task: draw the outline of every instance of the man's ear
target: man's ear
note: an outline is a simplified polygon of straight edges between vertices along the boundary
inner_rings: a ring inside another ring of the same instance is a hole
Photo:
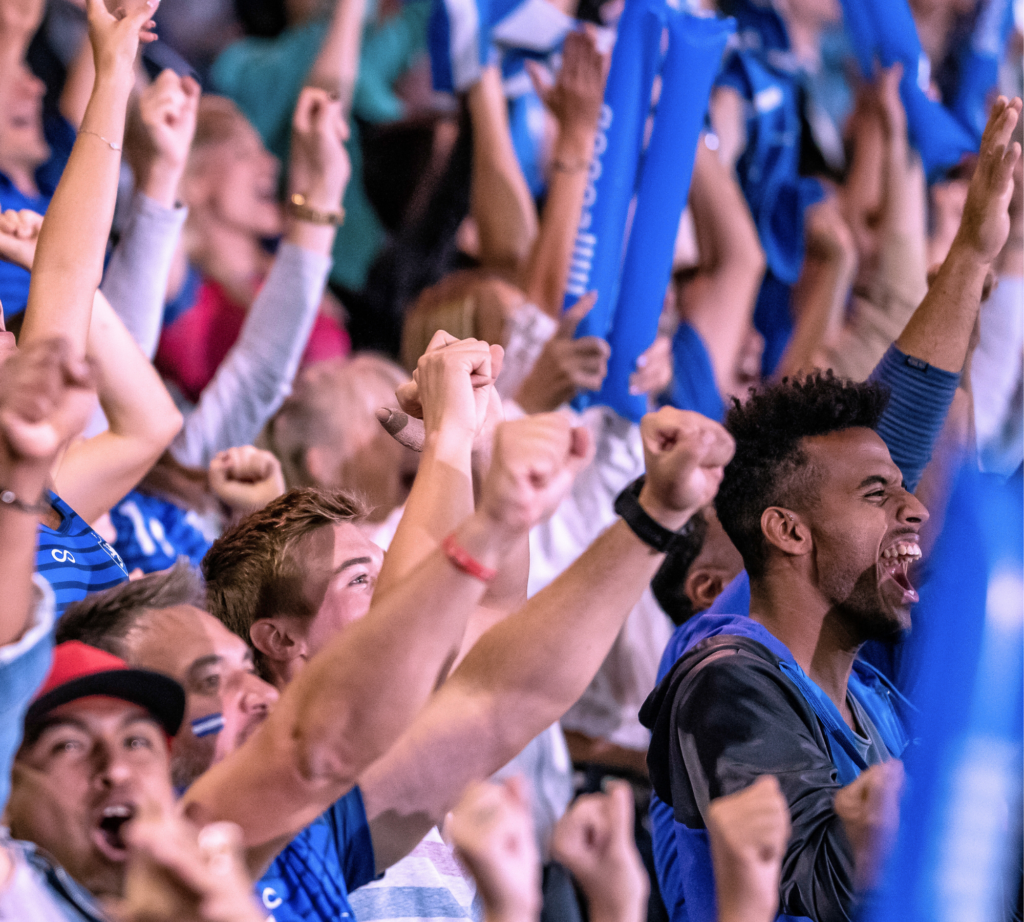
[[[249,633],[253,644],[268,660],[276,662],[289,662],[306,654],[305,639],[293,636],[288,620],[275,618],[264,618],[258,620],[251,625]]]
[[[692,569],[685,579],[684,590],[692,605],[695,612],[702,612],[709,608],[725,588],[725,580],[723,574],[709,570],[699,569]]]
[[[809,528],[804,524],[798,514],[784,508],[772,506],[763,511],[760,522],[762,532],[768,542],[789,556],[802,556],[810,553],[813,545]]]

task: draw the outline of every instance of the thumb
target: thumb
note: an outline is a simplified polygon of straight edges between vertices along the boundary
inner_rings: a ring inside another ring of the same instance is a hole
[[[524,63],[528,74],[534,89],[539,98],[544,101],[553,84],[549,72],[541,65],[536,61],[527,59]]]
[[[589,313],[596,303],[598,295],[597,291],[591,291],[582,296],[570,309],[563,314],[556,336],[565,339],[570,339],[574,337],[579,324]]]

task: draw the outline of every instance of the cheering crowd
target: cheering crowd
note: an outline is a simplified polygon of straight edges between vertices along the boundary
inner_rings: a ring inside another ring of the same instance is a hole
[[[982,632],[1000,597],[1002,628],[1022,626],[1019,533],[1011,567],[997,572],[997,533],[1024,505],[1024,178],[1021,157],[1022,25],[1000,0],[892,0],[915,29],[928,66],[910,75],[905,61],[857,71],[853,15],[863,0],[726,0],[691,4],[692,17],[734,16],[734,32],[708,98],[697,100],[701,124],[686,206],[648,272],[664,290],[654,341],[628,356],[628,396],[648,411],[634,418],[615,399],[602,399],[621,338],[592,333],[601,289],[570,297],[608,135],[621,128],[606,102],[616,25],[624,5],[613,0],[0,0],[0,918],[33,922],[767,922],[902,917],[892,909],[901,886],[916,901],[908,835],[937,828],[942,809],[971,811],[974,853],[964,844],[955,871],[986,884],[985,899],[949,899],[956,918],[1021,919],[1022,835],[1018,671],[972,711],[1011,717],[1009,781],[987,808],[969,785],[928,813],[919,805],[971,724],[933,689],[957,681],[949,656],[984,675]],[[956,118],[972,149],[937,161],[922,103]],[[983,87],[968,53],[1006,7],[997,65]],[[979,599],[955,604],[948,587],[981,586]],[[552,23],[564,23],[553,49],[541,48]]]

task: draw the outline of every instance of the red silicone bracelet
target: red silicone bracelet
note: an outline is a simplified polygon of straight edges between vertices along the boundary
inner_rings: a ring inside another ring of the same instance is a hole
[[[461,571],[486,583],[494,579],[497,573],[497,569],[486,567],[475,559],[463,548],[456,542],[454,532],[445,538],[442,545],[442,549],[454,566]]]

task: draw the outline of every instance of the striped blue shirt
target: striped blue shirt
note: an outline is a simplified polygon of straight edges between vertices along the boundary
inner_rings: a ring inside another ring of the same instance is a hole
[[[128,580],[128,574],[121,559],[115,550],[75,512],[52,491],[49,496],[50,505],[61,515],[61,525],[55,529],[40,523],[36,565],[36,571],[50,584],[56,599],[56,612],[58,619],[70,604],[85,597],[89,593],[101,591]]]

